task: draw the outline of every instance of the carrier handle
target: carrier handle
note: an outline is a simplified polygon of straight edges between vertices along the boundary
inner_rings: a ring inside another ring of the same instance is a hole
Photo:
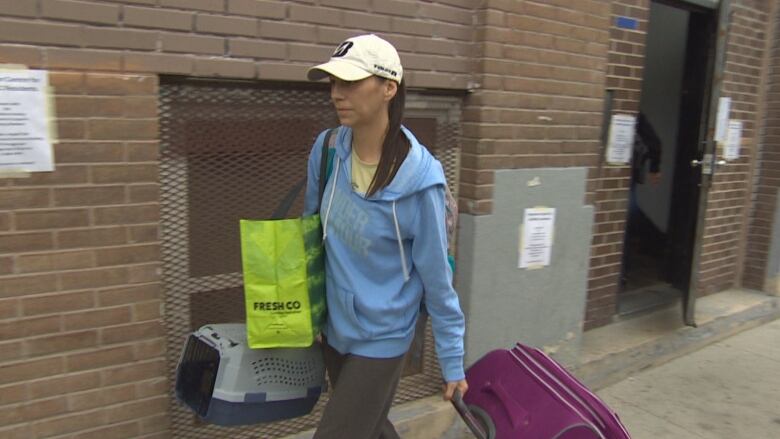
[[[483,385],[482,390],[493,394],[500,402],[505,411],[507,416],[515,430],[522,425],[527,425],[528,421],[528,412],[517,402],[511,396],[505,388],[501,384],[499,380],[494,383],[488,381]],[[520,414],[520,416],[514,416],[514,414]]]
[[[453,405],[470,430],[478,439],[495,439],[495,427],[492,421],[486,413],[476,407],[467,405],[463,400],[460,391],[456,389],[451,400]]]

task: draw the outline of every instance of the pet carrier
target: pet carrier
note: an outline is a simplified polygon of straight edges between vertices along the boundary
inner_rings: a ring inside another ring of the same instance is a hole
[[[309,348],[249,349],[246,340],[246,328],[244,324],[214,324],[203,326],[188,338],[177,368],[175,389],[177,398],[196,413],[203,421],[219,425],[243,425],[274,421],[306,415],[311,411],[325,388],[325,373],[320,346],[316,342]]]

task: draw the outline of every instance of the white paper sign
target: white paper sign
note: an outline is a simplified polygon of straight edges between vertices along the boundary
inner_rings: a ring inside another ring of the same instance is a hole
[[[740,155],[741,138],[743,125],[742,121],[736,120],[729,120],[728,129],[725,149],[724,154],[724,158],[729,161],[738,159]]]
[[[630,162],[632,156],[635,132],[636,118],[630,115],[613,115],[611,120],[607,151],[607,162],[611,164],[626,164]]]
[[[525,209],[523,223],[521,227],[521,235],[519,253],[519,268],[536,268],[550,265],[550,263],[555,221],[555,208],[538,207]]]
[[[47,102],[48,82],[48,72],[40,70],[15,70],[11,71],[0,71],[0,172],[21,172],[54,171],[53,158],[49,127],[50,119]]]
[[[731,98],[727,97],[720,97],[719,102],[717,116],[715,139],[716,142],[722,142],[726,140],[729,121]]]

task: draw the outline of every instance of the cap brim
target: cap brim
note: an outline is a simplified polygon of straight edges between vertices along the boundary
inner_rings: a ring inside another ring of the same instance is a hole
[[[329,61],[329,62],[313,67],[308,70],[307,76],[309,80],[314,81],[323,79],[331,75],[345,81],[356,81],[364,79],[372,75],[372,73],[366,71],[347,62],[341,61]]]

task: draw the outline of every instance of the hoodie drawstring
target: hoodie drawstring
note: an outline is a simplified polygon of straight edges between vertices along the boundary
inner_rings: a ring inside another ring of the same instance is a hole
[[[325,216],[323,224],[323,242],[327,236],[327,230],[328,220],[331,209],[339,174],[340,166],[339,167],[340,159],[336,154],[335,169],[335,173],[334,180],[332,184],[332,189],[329,198],[328,203],[328,207]]]
[[[405,282],[409,280],[410,278],[407,267],[405,258],[405,254],[402,241],[396,210],[396,203],[394,199],[392,207],[393,213],[393,217],[395,225],[397,241],[399,246],[401,260],[404,278]]]

